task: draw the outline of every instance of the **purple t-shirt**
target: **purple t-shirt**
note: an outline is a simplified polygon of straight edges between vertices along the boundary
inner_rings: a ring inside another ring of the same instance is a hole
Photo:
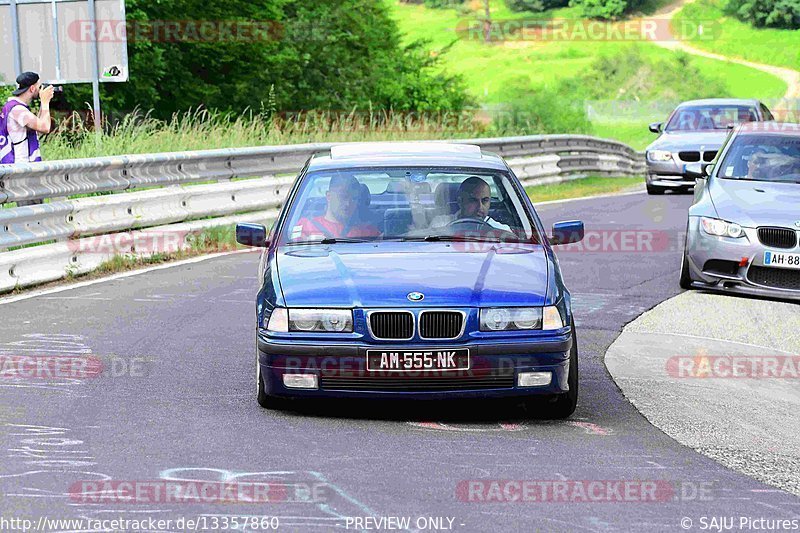
[[[12,116],[12,111],[19,106],[30,112],[29,107],[19,100],[12,98],[0,109],[0,164],[8,164],[34,162],[41,161],[38,137],[36,131],[16,122]],[[10,131],[11,121],[16,128],[11,127],[19,131]],[[21,130],[20,126],[24,127],[24,136]],[[17,114],[18,109],[13,114]]]

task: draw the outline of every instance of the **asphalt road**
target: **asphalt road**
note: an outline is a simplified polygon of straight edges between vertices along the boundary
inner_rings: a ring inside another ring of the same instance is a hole
[[[365,404],[333,402],[302,405],[293,412],[266,412],[255,403],[254,364],[254,301],[258,255],[249,253],[230,255],[0,305],[0,354],[98,358],[104,365],[100,375],[75,379],[0,378],[0,504],[2,519],[87,517],[93,519],[204,518],[206,527],[241,515],[278,516],[282,532],[374,528],[387,523],[355,522],[353,517],[409,517],[409,530],[437,523],[426,518],[443,517],[441,527],[461,531],[682,531],[682,524],[698,532],[713,517],[790,518],[800,515],[800,499],[734,472],[670,439],[647,422],[624,398],[603,366],[603,353],[628,321],[677,292],[677,275],[689,196],[650,197],[640,194],[540,206],[539,211],[547,226],[562,219],[582,218],[600,251],[564,251],[558,255],[569,287],[574,294],[581,363],[581,399],[570,421],[530,421],[520,409],[506,403]],[[189,503],[166,500],[134,503],[116,501],[114,493],[92,500],[86,481],[203,480],[243,483],[274,482],[285,489],[269,503]],[[569,494],[592,481],[641,481],[671,487],[672,492],[659,489],[657,500],[633,493],[618,501],[476,502],[464,499],[497,496],[495,489],[466,494],[456,489],[472,480],[519,480],[557,482],[569,480]],[[620,229],[654,237],[656,250],[622,251],[613,242],[624,242]]]

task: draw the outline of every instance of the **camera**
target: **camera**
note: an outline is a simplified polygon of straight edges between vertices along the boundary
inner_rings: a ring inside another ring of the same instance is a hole
[[[54,88],[54,93],[63,92],[63,87],[61,86],[53,86]],[[52,85],[50,84],[42,84],[41,87],[43,89],[48,87]]]

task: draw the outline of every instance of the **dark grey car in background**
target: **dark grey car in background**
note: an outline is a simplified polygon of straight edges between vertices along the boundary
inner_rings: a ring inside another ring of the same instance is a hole
[[[646,148],[646,163],[647,167],[646,186],[649,194],[663,194],[666,190],[685,191],[695,186],[694,178],[686,175],[684,168],[687,163],[712,162],[729,132],[729,126],[736,123],[773,120],[772,115],[765,105],[757,100],[725,98],[727,99],[708,99],[688,101],[681,104],[672,112],[666,122],[650,124],[650,131],[660,134],[658,138]]]
[[[687,234],[680,278],[681,288],[702,288],[790,299],[800,299],[800,125],[771,122],[756,122],[737,126],[731,133],[715,163],[694,163],[687,165],[687,173],[697,178],[694,202],[689,211]]]

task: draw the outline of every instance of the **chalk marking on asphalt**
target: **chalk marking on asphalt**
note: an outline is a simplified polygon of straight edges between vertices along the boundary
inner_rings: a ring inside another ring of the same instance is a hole
[[[612,434],[614,430],[607,429],[600,426],[596,424],[588,422],[574,421],[568,421],[567,424],[573,426],[581,428],[585,430],[587,434],[599,435],[604,436],[608,436]]]
[[[365,504],[351,496],[338,486],[335,484],[330,482],[322,473],[314,471],[308,472],[320,481],[328,485],[343,498],[357,507],[368,516],[381,516]],[[320,504],[319,509],[339,517],[343,520],[347,518],[336,511],[326,504]],[[417,531],[405,528],[405,531]]]
[[[460,432],[466,432],[464,433],[474,432],[478,433],[483,432],[518,432],[527,429],[526,425],[511,423],[498,423],[498,427],[458,427],[448,424],[437,422],[418,422],[410,421],[406,423],[416,429],[441,431]]]
[[[96,301],[111,301],[116,299],[105,297],[101,297],[79,296],[45,296],[41,299],[50,300],[79,300]]]

